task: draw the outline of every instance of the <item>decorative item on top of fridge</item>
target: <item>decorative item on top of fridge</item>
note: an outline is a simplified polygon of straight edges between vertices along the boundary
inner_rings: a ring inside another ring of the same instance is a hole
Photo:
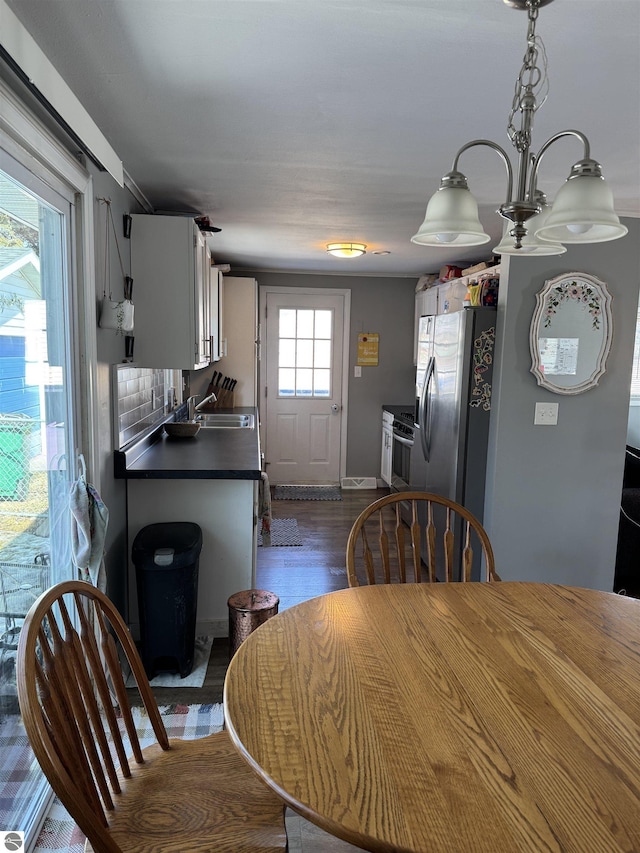
[[[499,275],[493,275],[482,278],[472,279],[467,283],[467,293],[464,299],[464,307],[496,307],[498,299],[499,279]]]

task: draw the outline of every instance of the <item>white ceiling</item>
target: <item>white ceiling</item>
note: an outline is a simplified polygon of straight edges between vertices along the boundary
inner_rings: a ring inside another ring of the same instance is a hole
[[[481,219],[494,241],[468,250],[420,248],[409,241],[423,220],[426,203],[459,147],[474,137],[489,138],[512,151],[505,129],[525,48],[527,15],[496,0],[7,0],[9,5],[68,83],[123,160],[124,167],[156,209],[189,210],[208,216],[223,231],[209,239],[216,261],[240,268],[407,275],[438,271],[443,264],[487,258],[501,236],[502,220],[493,212],[506,195],[506,174],[501,160],[488,148],[473,148],[459,162],[480,205]],[[640,216],[640,2],[636,0],[556,0],[540,10],[537,30],[547,48],[551,94],[534,121],[533,151],[557,131],[572,128],[584,131],[612,189],[619,215]],[[541,164],[539,184],[551,200],[583,151],[575,138],[554,143]],[[326,242],[352,240],[367,244],[367,254],[355,261],[336,260],[324,252]]]

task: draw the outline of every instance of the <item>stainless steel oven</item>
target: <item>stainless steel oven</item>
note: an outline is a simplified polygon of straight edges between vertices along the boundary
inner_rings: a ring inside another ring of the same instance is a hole
[[[391,487],[393,491],[407,491],[410,487],[411,454],[414,442],[413,411],[406,411],[394,415],[393,426],[392,461],[392,470]]]

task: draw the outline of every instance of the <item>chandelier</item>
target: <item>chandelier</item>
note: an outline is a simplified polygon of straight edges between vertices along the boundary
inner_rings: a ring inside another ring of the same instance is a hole
[[[586,136],[578,130],[565,130],[552,135],[535,154],[530,150],[534,116],[548,96],[547,60],[544,44],[535,31],[539,9],[553,0],[504,0],[509,6],[528,11],[527,47],[518,77],[507,129],[508,136],[517,153],[518,171],[514,189],[513,169],[509,157],[503,148],[491,140],[475,139],[465,144],[456,154],[451,171],[444,175],[439,188],[428,202],[425,219],[418,231],[410,240],[416,244],[431,246],[474,246],[484,244],[490,240],[479,220],[477,202],[469,190],[465,175],[458,170],[459,157],[473,146],[486,146],[497,152],[504,162],[507,173],[507,198],[497,211],[507,222],[502,241],[492,250],[497,254],[555,255],[567,251],[563,244],[603,242],[620,238],[628,232],[615,213],[612,193],[603,178],[600,164],[590,156],[590,147]],[[567,180],[559,190],[553,203],[549,206],[543,193],[537,189],[537,176],[542,157],[549,147],[558,140],[568,136],[576,137],[583,144],[583,158],[574,164]],[[520,129],[513,123],[520,112]]]

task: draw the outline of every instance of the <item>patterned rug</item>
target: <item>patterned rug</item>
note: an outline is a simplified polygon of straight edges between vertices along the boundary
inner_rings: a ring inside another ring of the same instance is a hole
[[[160,708],[169,737],[191,739],[205,736],[221,730],[223,725],[223,710],[221,704],[207,705],[176,705],[164,706]],[[36,843],[33,853],[49,853],[49,851],[64,851],[64,853],[83,853],[85,838],[59,800],[55,798]],[[154,741],[149,719],[143,708],[132,708],[134,718],[143,749]]]
[[[341,490],[340,486],[329,485],[325,486],[307,485],[276,485],[273,490],[272,500],[331,500],[333,501],[342,500]]]
[[[258,546],[302,546],[302,540],[299,531],[296,519],[287,518],[283,519],[272,519],[270,525],[271,528],[270,533],[262,532],[258,534]]]

